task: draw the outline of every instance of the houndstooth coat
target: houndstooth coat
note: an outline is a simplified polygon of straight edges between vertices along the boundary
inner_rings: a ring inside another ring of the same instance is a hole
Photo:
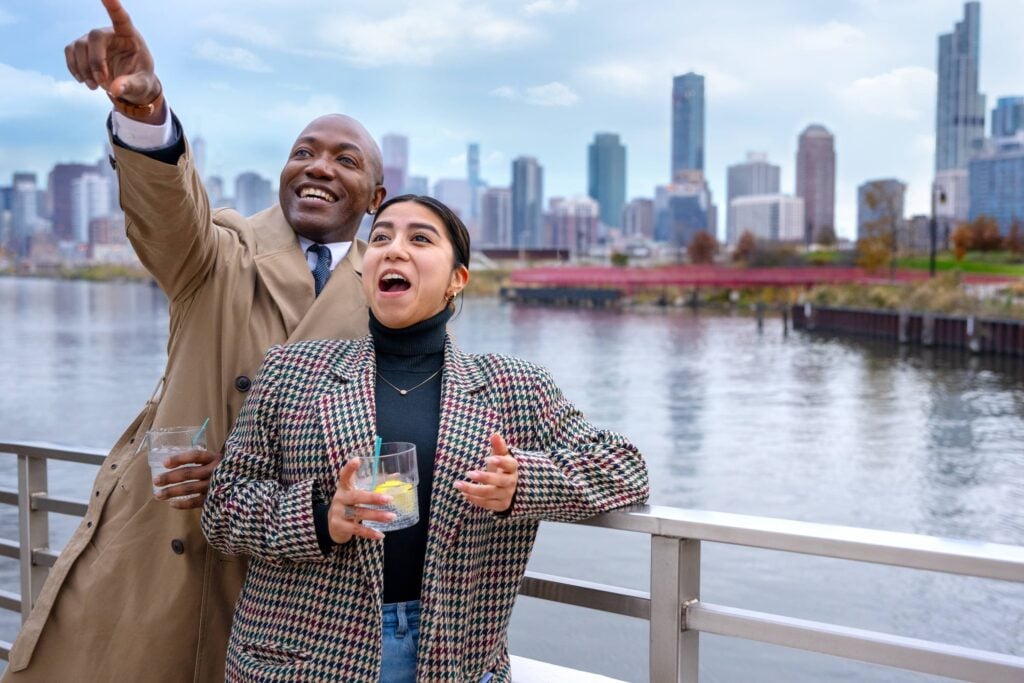
[[[236,608],[227,657],[227,679],[233,681],[333,681],[377,683],[380,669],[383,543],[357,537],[323,555],[317,542],[312,513],[314,501],[330,501],[340,469],[349,458],[371,453],[375,435],[375,360],[371,338],[356,340],[327,340],[272,347],[246,401],[213,479],[201,522],[210,544],[226,552],[251,554],[249,573]],[[423,580],[417,681],[477,682],[486,671],[495,671],[495,683],[510,681],[506,629],[540,520],[575,521],[618,507],[644,502],[648,494],[647,469],[637,449],[620,435],[593,427],[563,396],[546,371],[521,360],[494,355],[471,355],[461,352],[448,337],[446,341],[439,430]],[[519,482],[511,515],[501,517],[467,503],[454,485],[471,469],[482,469],[490,451],[489,436],[496,431],[505,437],[519,463]]]

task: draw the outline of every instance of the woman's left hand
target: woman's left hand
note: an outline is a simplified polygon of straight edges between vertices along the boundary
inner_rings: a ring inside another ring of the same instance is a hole
[[[507,446],[501,434],[494,434],[490,437],[492,448],[492,455],[488,457],[485,470],[475,470],[468,472],[467,476],[473,483],[458,481],[455,485],[470,503],[479,507],[497,512],[507,512],[511,506],[518,483],[518,464],[515,458],[509,454]]]

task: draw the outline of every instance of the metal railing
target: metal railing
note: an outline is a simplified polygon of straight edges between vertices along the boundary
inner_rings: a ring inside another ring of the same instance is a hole
[[[657,506],[644,507],[600,515],[582,524],[647,534],[651,537],[650,592],[638,591],[528,571],[519,591],[523,595],[650,621],[650,682],[698,682],[699,633],[715,633],[961,680],[1017,683],[1024,680],[1024,657],[1005,654],[703,602],[700,597],[702,543],[709,542],[1024,583],[1024,547],[943,539],[921,535]],[[0,539],[0,555],[21,561],[21,595],[0,591],[0,607],[27,616],[57,555],[49,547],[47,515],[51,512],[82,516],[88,507],[84,501],[57,498],[47,494],[47,460],[54,460],[99,465],[105,454],[95,449],[73,449],[36,443],[0,443],[0,453],[17,456],[19,490],[0,489],[0,503],[18,505],[20,538],[28,542]],[[0,641],[0,656],[7,658],[11,644]]]

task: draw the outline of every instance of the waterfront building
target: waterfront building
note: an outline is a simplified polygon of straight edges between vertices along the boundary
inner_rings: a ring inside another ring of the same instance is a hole
[[[11,240],[13,249],[16,255],[24,257],[28,255],[32,245],[32,241],[36,234],[41,231],[41,220],[39,207],[36,173],[20,172],[13,174],[11,200]]]
[[[713,203],[710,191],[701,171],[680,172],[676,183],[656,187],[654,202],[655,220],[654,237],[656,241],[664,242],[674,247],[686,247],[697,232],[705,231],[715,236],[716,231],[716,208]]]
[[[510,188],[498,187],[489,187],[484,190],[481,197],[481,246],[490,247],[510,247],[512,243],[512,197]]]
[[[776,193],[736,197],[730,204],[730,212],[734,216],[737,238],[745,232],[750,232],[758,240],[774,242],[803,242],[805,234],[805,213],[804,202],[802,198]]]
[[[954,168],[966,168],[972,154],[981,149],[985,132],[985,97],[979,91],[980,2],[965,2],[963,20],[956,23],[953,32],[938,36],[938,81],[936,115],[936,172]]]
[[[903,222],[906,184],[896,179],[877,179],[868,181],[858,187],[857,238],[860,239],[899,231]]]
[[[274,204],[276,200],[272,192],[271,181],[254,172],[246,172],[237,176],[235,184],[234,206],[236,210],[244,216],[250,216]]]
[[[575,197],[565,198],[559,197],[550,199],[546,221],[547,233],[543,241],[545,247],[568,250],[571,256],[587,255],[601,240],[601,213],[599,204],[591,197]]]
[[[1015,218],[1024,222],[1024,130],[1014,136],[990,139],[983,150],[970,161],[969,174],[970,216],[972,220],[983,215],[995,218],[999,224],[1001,233],[1007,235]]]
[[[470,198],[470,203],[468,215],[469,219],[475,223],[478,222],[480,214],[480,197],[484,184],[480,177],[480,147],[478,143],[469,143],[467,150],[467,179],[469,184]]]
[[[705,167],[705,111],[704,76],[691,72],[673,78],[672,104],[671,155],[671,180],[676,183],[682,179],[681,174],[688,171],[703,171]]]
[[[535,248],[543,246],[541,242],[543,223],[543,169],[535,157],[521,156],[513,160],[511,193],[512,197],[512,242],[510,246],[516,248]]]
[[[1011,137],[1020,131],[1024,131],[1024,97],[1003,97],[998,99],[996,107],[992,110],[991,131],[992,137]]]
[[[56,164],[49,173],[47,187],[52,227],[55,237],[59,240],[67,240],[86,241],[77,239],[74,234],[73,223],[72,194],[72,184],[83,175],[97,173],[97,167],[93,165],[76,163]]]
[[[654,238],[655,215],[654,200],[647,198],[634,198],[623,208],[622,227],[623,236],[629,238],[641,237],[649,240]]]
[[[427,176],[417,175],[408,175],[406,181],[406,186],[404,192],[409,194],[422,195],[429,195],[429,180]],[[388,195],[389,199],[392,195]]]
[[[469,180],[459,178],[442,178],[435,182],[433,188],[433,197],[445,204],[464,220],[468,223],[472,200]]]
[[[833,135],[821,124],[811,124],[806,127],[799,136],[796,163],[796,196],[804,200],[805,225],[804,244],[811,244],[820,238],[825,231],[832,230],[834,235],[836,156]]]
[[[88,244],[94,241],[90,229],[91,222],[95,219],[108,216],[111,212],[109,185],[109,181],[100,174],[93,171],[80,176],[71,182],[71,233],[69,240],[78,244]]]
[[[768,162],[767,155],[762,153],[747,152],[746,161],[729,166],[727,170],[727,187],[726,240],[728,244],[735,244],[741,234],[735,230],[735,217],[732,210],[733,200],[739,197],[755,195],[772,195],[780,193],[780,167]]]
[[[622,214],[626,193],[626,148],[621,144],[619,136],[613,133],[597,133],[588,148],[588,195],[599,204],[601,223],[607,227],[617,228],[621,226]]]
[[[409,166],[409,140],[405,135],[390,133],[382,136],[381,143],[384,183],[388,197],[394,197],[405,193]]]
[[[915,215],[906,221],[906,229],[899,237],[899,251],[903,253],[927,253],[930,248],[930,217],[927,215]]]

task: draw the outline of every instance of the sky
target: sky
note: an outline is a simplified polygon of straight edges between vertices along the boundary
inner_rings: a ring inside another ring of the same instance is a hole
[[[411,173],[432,179],[464,177],[466,143],[480,143],[482,177],[491,185],[508,186],[512,158],[534,155],[544,168],[545,198],[587,193],[587,147],[596,132],[617,132],[627,148],[627,197],[652,197],[656,185],[669,182],[671,77],[694,70],[706,77],[706,175],[719,210],[719,234],[723,234],[726,167],[744,160],[748,151],[763,152],[782,169],[782,192],[793,193],[797,135],[810,123],[822,123],[835,135],[837,152],[836,221],[840,236],[855,235],[857,185],[871,178],[894,177],[908,183],[907,214],[927,213],[934,154],[937,39],[963,17],[963,2],[949,0],[445,0],[289,0],[123,0],[150,47],[168,100],[190,136],[201,135],[207,141],[207,171],[231,181],[238,173],[252,169],[276,181],[293,139],[310,118],[336,110],[358,117],[377,139],[390,132],[409,136]],[[0,0],[0,185],[21,169],[44,175],[57,162],[94,161],[104,153],[107,99],[72,80],[65,67],[64,45],[108,20],[99,0]],[[999,96],[1024,95],[1024,0],[983,0],[981,10],[981,86],[989,112]]]

